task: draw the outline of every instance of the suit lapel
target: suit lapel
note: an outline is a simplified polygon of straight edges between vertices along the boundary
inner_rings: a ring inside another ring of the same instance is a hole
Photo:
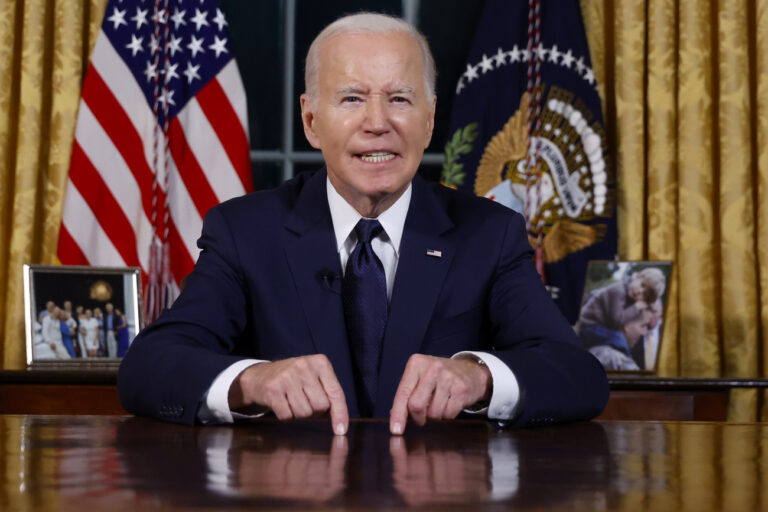
[[[358,416],[354,381],[352,375],[352,366],[346,332],[341,297],[341,269],[326,192],[326,173],[322,171],[309,178],[298,196],[293,210],[285,222],[285,251],[299,299],[309,327],[316,352],[325,354],[331,362],[347,399],[350,415]]]
[[[396,389],[410,355],[419,351],[447,272],[454,254],[454,245],[441,235],[453,227],[453,223],[447,215],[441,203],[425,183],[417,176],[413,182],[413,192],[401,242],[397,271],[391,300],[389,317],[383,345],[375,416],[387,416]]]

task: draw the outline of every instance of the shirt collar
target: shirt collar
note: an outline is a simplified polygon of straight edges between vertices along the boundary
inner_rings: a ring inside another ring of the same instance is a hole
[[[328,201],[337,243],[337,251],[340,251],[342,247],[358,222],[362,217],[335,189],[328,178],[326,178],[326,185]],[[403,231],[412,193],[412,186],[410,183],[401,197],[377,218],[398,255]]]

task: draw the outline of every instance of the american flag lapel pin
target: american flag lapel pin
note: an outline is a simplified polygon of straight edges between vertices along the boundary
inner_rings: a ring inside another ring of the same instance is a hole
[[[441,258],[442,256],[442,252],[438,250],[430,249],[429,248],[426,252],[426,255],[438,258]]]

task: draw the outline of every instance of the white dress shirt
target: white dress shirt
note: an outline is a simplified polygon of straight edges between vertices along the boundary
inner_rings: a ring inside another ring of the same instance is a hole
[[[400,251],[400,244],[412,193],[410,184],[400,198],[377,218],[384,230],[371,242],[373,250],[380,260],[385,272],[388,302],[391,298]],[[490,371],[493,381],[493,390],[491,399],[487,407],[478,410],[466,409],[469,413],[486,414],[490,419],[508,420],[514,416],[519,399],[519,386],[513,373],[505,363],[495,356],[486,352],[465,351],[455,354],[452,358],[472,358],[482,362]],[[259,415],[244,415],[232,412],[229,407],[228,400],[229,389],[238,375],[248,367],[266,361],[255,359],[246,359],[233,364],[221,372],[214,381],[206,394],[197,415],[199,420],[204,423],[231,423],[236,418],[254,417]],[[328,179],[326,185],[328,201],[342,270],[345,269],[348,258],[357,243],[354,227],[362,217],[336,190]]]
[[[43,318],[42,329],[42,336],[44,341],[49,345],[53,344],[52,350],[55,354],[57,359],[70,359],[71,357],[69,353],[63,345],[63,339],[61,329],[61,323],[58,318],[54,319],[50,314]]]

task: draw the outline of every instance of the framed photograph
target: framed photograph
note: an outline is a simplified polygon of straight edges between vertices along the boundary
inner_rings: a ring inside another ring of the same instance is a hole
[[[579,318],[575,328],[583,344],[601,363],[608,372],[655,372],[660,348],[672,266],[671,261],[589,261]]]
[[[27,364],[34,368],[67,367],[81,368],[117,366],[141,327],[140,269],[136,267],[113,268],[106,267],[23,265]]]

